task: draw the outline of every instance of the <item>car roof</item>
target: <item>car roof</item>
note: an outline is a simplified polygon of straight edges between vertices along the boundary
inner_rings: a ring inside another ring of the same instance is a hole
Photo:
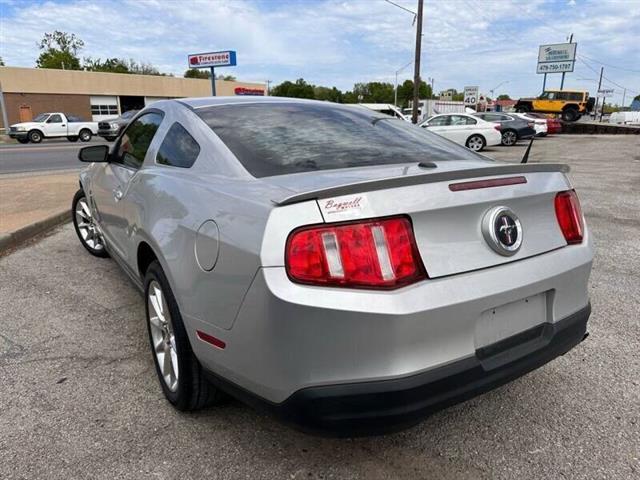
[[[588,91],[586,90],[575,90],[565,89],[561,90],[557,89],[546,89],[543,91],[548,92],[559,92],[578,93],[585,93]]]
[[[173,102],[178,102],[192,109],[197,109],[207,107],[225,105],[239,105],[243,104],[268,103],[309,103],[321,105],[328,105],[337,106],[342,105],[336,103],[296,98],[264,96],[229,96],[227,97],[206,97],[182,98],[168,101]]]

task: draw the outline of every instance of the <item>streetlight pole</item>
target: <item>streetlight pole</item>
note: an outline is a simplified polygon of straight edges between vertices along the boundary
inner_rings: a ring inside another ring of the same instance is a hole
[[[560,90],[563,90],[564,83],[566,71],[562,73],[561,81]],[[569,39],[569,43],[571,44],[573,39],[573,34],[572,32]],[[575,58],[574,59],[575,61]]]
[[[413,63],[413,61],[411,61],[396,71],[395,72],[395,85],[394,102],[394,106],[398,107],[398,98],[397,100],[398,92],[398,74],[403,70]]]
[[[494,101],[496,99],[492,98],[494,97],[494,91],[501,86],[507,83],[510,83],[510,81],[503,81],[491,89],[490,90],[491,97]]]
[[[412,112],[412,123],[416,124],[418,120],[419,96],[419,90],[421,81],[420,78],[420,65],[422,32],[423,12],[423,0],[418,0],[417,22],[416,35],[415,60],[414,61],[414,86]]]

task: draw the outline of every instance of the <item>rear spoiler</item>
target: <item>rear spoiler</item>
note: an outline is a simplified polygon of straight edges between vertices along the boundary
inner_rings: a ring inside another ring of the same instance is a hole
[[[515,174],[545,172],[558,172],[567,173],[571,169],[565,164],[508,164],[477,168],[420,174],[344,184],[295,194],[273,202],[279,206],[283,206],[305,201],[371,191],[415,185],[482,177]]]

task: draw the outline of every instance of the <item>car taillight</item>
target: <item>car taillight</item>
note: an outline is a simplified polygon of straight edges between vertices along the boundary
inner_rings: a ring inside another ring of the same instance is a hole
[[[304,227],[293,231],[287,240],[285,260],[287,274],[293,282],[317,285],[362,288],[387,289],[399,288],[427,277],[416,244],[411,223],[407,217],[395,217],[382,219]]]
[[[501,126],[500,124],[496,124],[495,126],[494,124],[494,128],[498,131],[501,131]]]
[[[568,244],[576,244],[582,242],[584,234],[584,223],[579,200],[574,190],[558,192],[555,198],[555,209],[558,222],[564,236]]]
[[[528,127],[530,128],[534,128],[534,122],[528,122]]]

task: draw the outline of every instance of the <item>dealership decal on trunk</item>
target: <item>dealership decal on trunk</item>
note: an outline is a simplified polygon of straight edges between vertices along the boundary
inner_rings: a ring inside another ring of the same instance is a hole
[[[368,208],[368,203],[365,195],[359,194],[360,195],[355,195],[319,200],[319,204],[323,214],[326,217],[331,217],[332,221],[338,219],[337,217],[351,217],[362,214]]]

